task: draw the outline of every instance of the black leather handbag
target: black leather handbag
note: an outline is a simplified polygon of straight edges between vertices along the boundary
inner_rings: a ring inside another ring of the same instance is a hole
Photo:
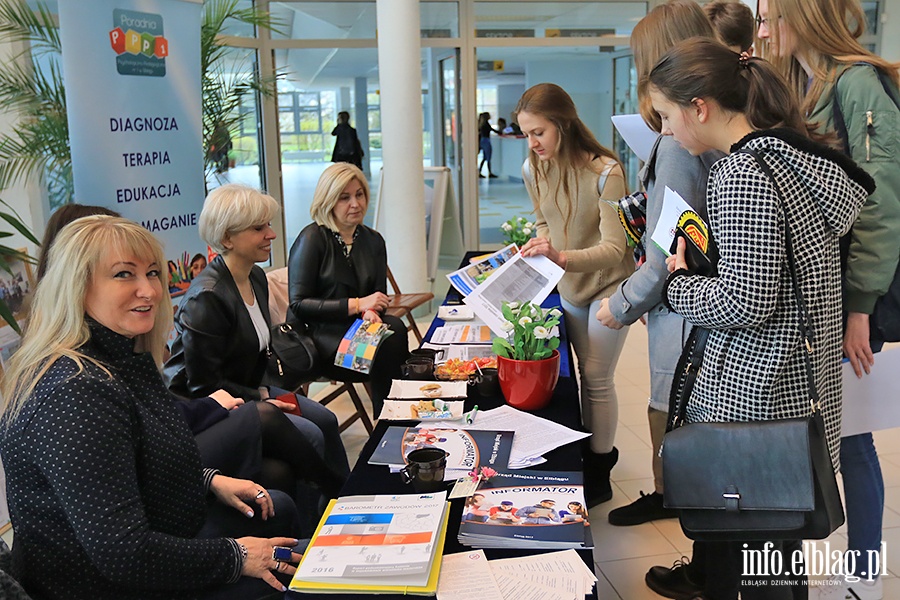
[[[845,521],[825,433],[825,427],[809,354],[811,334],[804,299],[799,287],[788,220],[785,210],[785,233],[788,264],[799,313],[800,329],[807,352],[803,352],[808,384],[810,415],[806,417],[764,421],[684,424],[686,407],[696,377],[700,370],[707,332],[696,328],[680,361],[682,379],[673,389],[670,401],[670,424],[662,448],[665,507],[678,509],[682,528],[689,539],[705,541],[748,541],[824,539]],[[756,152],[745,151],[753,156],[773,182],[784,210],[786,205],[769,167]]]
[[[318,354],[314,343],[311,337],[305,334],[303,325],[286,322],[270,327],[270,343],[267,351],[268,359],[267,370],[268,380],[282,388],[289,390],[294,390],[301,384],[315,378],[318,364]]]

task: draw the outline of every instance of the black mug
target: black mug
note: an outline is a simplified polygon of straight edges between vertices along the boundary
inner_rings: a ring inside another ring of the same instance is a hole
[[[442,448],[421,448],[410,452],[406,457],[408,464],[400,472],[403,482],[407,484],[412,483],[415,490],[419,493],[435,492],[444,489],[444,478],[447,459],[447,454]]]
[[[419,348],[410,351],[410,358],[425,358],[429,359],[433,362],[437,362],[438,359],[443,357],[445,351],[443,349],[423,348]]]
[[[492,397],[500,395],[500,388],[497,368],[481,368],[481,373],[474,373],[471,380],[480,396],[485,397]]]
[[[434,363],[431,359],[423,357],[410,357],[401,367],[402,378],[414,380],[433,380]]]

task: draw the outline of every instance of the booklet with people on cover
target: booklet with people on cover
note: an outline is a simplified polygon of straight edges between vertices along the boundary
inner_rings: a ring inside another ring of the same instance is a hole
[[[422,448],[433,447],[441,448],[448,453],[445,474],[445,481],[451,481],[465,476],[470,472],[481,467],[488,467],[498,470],[507,468],[514,432],[508,431],[471,430],[448,427],[430,427],[426,428],[389,426],[368,462],[375,465],[388,465],[394,470],[400,470],[406,463],[406,457],[411,451]]]
[[[477,490],[466,499],[458,536],[459,543],[468,546],[482,548],[523,547],[534,548],[582,548],[591,546],[589,519],[583,493],[582,472],[507,471],[500,472],[481,482]]]

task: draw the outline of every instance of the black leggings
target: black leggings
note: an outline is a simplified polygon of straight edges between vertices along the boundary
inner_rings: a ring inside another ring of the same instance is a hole
[[[260,420],[262,447],[262,471],[259,483],[265,487],[278,489],[293,496],[296,492],[299,479],[316,485],[327,498],[337,498],[346,478],[338,474],[327,465],[311,444],[276,406],[266,402],[258,402],[257,407]]]

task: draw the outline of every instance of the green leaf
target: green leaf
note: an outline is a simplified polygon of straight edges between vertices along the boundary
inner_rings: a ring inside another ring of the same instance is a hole
[[[549,341],[548,346],[550,350],[558,349],[560,342],[559,338],[551,338]]]
[[[511,358],[514,351],[511,345],[505,340],[501,338],[495,337],[492,343],[492,352],[499,356],[503,356],[507,358]]]
[[[505,301],[502,306],[501,311],[505,319],[513,323],[516,323],[516,320],[513,314],[512,309],[510,309],[508,305]]]
[[[16,229],[21,234],[35,244],[40,245],[39,241],[25,226],[21,221],[12,215],[4,212],[0,212],[0,217]]]
[[[0,317],[10,325],[16,333],[21,334],[22,333],[20,328],[14,317],[12,312],[4,301],[0,301]]]

